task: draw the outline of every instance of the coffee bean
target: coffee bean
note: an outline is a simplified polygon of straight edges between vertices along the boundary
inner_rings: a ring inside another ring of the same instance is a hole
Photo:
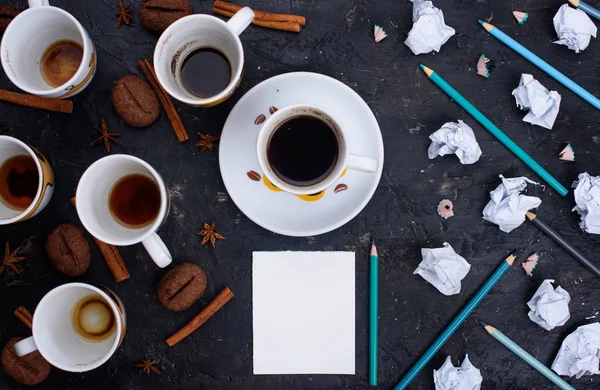
[[[5,372],[17,382],[24,385],[35,385],[41,383],[49,374],[52,366],[42,357],[38,350],[21,357],[17,356],[13,346],[24,338],[18,337],[12,337],[2,350],[0,358],[0,364]]]
[[[158,285],[157,292],[157,296],[162,305],[168,309],[177,312],[187,309],[197,300],[203,295],[207,285],[207,280],[205,272],[197,265],[190,263],[184,263],[170,270],[163,276]]]
[[[338,193],[344,191],[348,189],[348,186],[345,184],[339,184],[335,187],[334,192],[334,193]]]
[[[46,250],[54,267],[60,272],[68,276],[81,276],[86,272],[90,264],[91,258],[91,249],[82,232],[79,228],[71,224],[62,224],[57,227],[51,232],[46,241]]]
[[[141,6],[140,13],[140,19],[143,26],[148,30],[158,35],[162,33],[167,27],[177,20],[181,18],[192,14],[192,8],[189,0],[144,0]]]
[[[251,180],[256,181],[260,181],[261,179],[261,178],[260,174],[254,171],[251,171],[247,172],[247,175]]]
[[[116,82],[113,88],[111,98],[112,103],[115,110],[125,123],[133,127],[143,127],[152,124],[158,117],[160,109],[158,99],[156,95],[148,83],[136,75],[130,74],[122,77]]]
[[[9,24],[22,10],[9,5],[0,5],[0,32],[4,33]]]

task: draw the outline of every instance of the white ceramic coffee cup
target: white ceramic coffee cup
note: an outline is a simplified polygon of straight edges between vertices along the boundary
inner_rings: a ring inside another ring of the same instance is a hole
[[[29,207],[24,210],[17,210],[8,206],[0,198],[0,225],[6,225],[26,220],[40,213],[46,206],[49,202],[53,194],[54,188],[54,176],[53,171],[49,163],[41,153],[32,147],[13,137],[7,136],[0,136],[0,166],[2,166],[6,160],[19,155],[29,155],[33,158],[37,168],[39,181],[37,191],[35,197]]]
[[[117,296],[108,289],[95,287],[84,283],[68,283],[55,288],[46,294],[38,304],[33,316],[32,327],[32,336],[20,341],[13,346],[18,357],[23,356],[36,350],[52,365],[63,370],[73,372],[82,372],[89,371],[98,367],[107,361],[115,352],[124,338],[126,327],[126,313],[123,305]],[[116,322],[115,332],[103,341],[89,341],[80,336],[74,329],[72,317],[75,306],[84,297],[97,294],[101,296],[111,309]]]
[[[191,15],[181,18],[169,26],[159,38],[154,53],[153,62],[158,80],[162,86],[171,96],[180,101],[194,106],[203,107],[214,106],[224,101],[231,96],[241,81],[244,63],[244,52],[239,36],[254,19],[254,13],[249,7],[244,7],[226,22],[214,16],[202,14]],[[215,48],[226,56],[231,66],[231,79],[226,88],[218,94],[208,98],[200,98],[191,94],[183,87],[180,75],[182,63],[190,52],[203,47]]]
[[[286,192],[299,195],[306,195],[321,192],[335,183],[341,176],[345,169],[367,172],[375,172],[378,167],[378,161],[372,158],[351,154],[346,134],[343,128],[336,119],[322,108],[313,105],[299,104],[279,109],[263,123],[257,138],[256,147],[258,162],[264,174],[273,185]],[[271,137],[281,124],[287,120],[301,115],[314,117],[323,121],[334,131],[338,141],[338,157],[335,166],[329,175],[320,182],[310,186],[297,186],[286,182],[275,173],[268,160],[267,151]]]
[[[156,232],[167,217],[170,206],[170,200],[167,188],[162,178],[154,168],[144,161],[136,157],[122,154],[117,154],[102,158],[93,163],[84,173],[79,181],[76,192],[76,207],[81,222],[88,232],[99,240],[117,246],[125,246],[142,243],[149,254],[158,266],[162,268],[170,264],[172,260],[171,254]],[[141,174],[151,178],[158,186],[160,194],[160,207],[157,217],[150,225],[140,228],[131,228],[122,225],[114,218],[109,208],[109,197],[114,185],[123,177],[132,174]]]
[[[11,21],[3,35],[0,50],[1,61],[4,71],[10,80],[19,88],[28,93],[48,98],[66,98],[77,94],[89,84],[95,74],[96,66],[96,54],[94,45],[88,33],[78,21],[69,13],[59,8],[50,6],[48,0],[29,0],[29,8],[18,15]],[[81,64],[73,77],[63,85],[56,87],[50,86],[44,79],[41,72],[40,65],[42,56],[49,47],[56,42],[62,40],[69,40],[79,43],[83,48],[83,54]]]

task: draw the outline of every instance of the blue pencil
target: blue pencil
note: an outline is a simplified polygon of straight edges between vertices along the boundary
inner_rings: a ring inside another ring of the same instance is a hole
[[[480,322],[489,334],[522,359],[555,384],[561,389],[566,390],[577,390],[567,383],[556,374],[509,338],[493,326]]]
[[[502,263],[482,287],[444,331],[427,350],[402,379],[395,387],[394,390],[401,390],[406,389],[419,373],[462,324],[489,292],[505,274],[510,268],[517,256],[516,249],[510,256],[505,259]]]
[[[600,100],[589,92],[580,86],[529,50],[497,28],[489,23],[479,20],[479,23],[492,35],[528,60],[568,88],[573,92],[591,104],[596,108],[600,110]]]
[[[584,2],[579,0],[569,0],[570,3],[575,7],[583,11],[589,15],[599,20],[600,20],[600,11]]]

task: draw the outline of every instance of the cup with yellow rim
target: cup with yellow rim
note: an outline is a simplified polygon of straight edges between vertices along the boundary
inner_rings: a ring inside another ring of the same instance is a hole
[[[44,156],[36,149],[13,137],[0,135],[0,225],[8,225],[29,219],[41,212],[49,202],[52,196],[55,184],[53,171],[50,164]],[[19,188],[11,188],[9,182],[18,187],[19,175],[31,175],[33,171],[37,172],[37,188],[28,193],[22,193]],[[31,161],[23,167],[11,168],[15,166],[10,159],[22,158],[23,156],[32,158],[35,165],[35,170]],[[19,200],[11,203],[8,198]]]
[[[4,71],[13,84],[25,92],[47,98],[68,98],[80,92],[91,82],[96,70],[96,53],[94,45],[88,33],[78,20],[69,13],[57,7],[51,6],[48,0],[28,0],[29,8],[18,15],[11,21],[3,35],[0,50],[1,61]],[[51,85],[44,79],[41,67],[42,59],[48,48],[61,41],[70,41],[80,46],[82,52],[79,66],[70,78],[61,85]]]

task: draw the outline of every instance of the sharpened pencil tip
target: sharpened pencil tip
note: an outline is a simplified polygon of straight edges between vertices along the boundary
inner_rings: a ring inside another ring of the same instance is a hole
[[[536,214],[533,213],[528,211],[526,214],[526,217],[531,221],[536,218]]]
[[[484,22],[482,20],[478,20],[479,24],[483,26]]]
[[[432,77],[431,76],[434,72],[433,70],[426,66],[422,64],[420,66],[423,71],[425,72],[428,77]]]
[[[478,322],[484,327],[488,326],[488,324],[484,323],[486,322],[480,321]]]
[[[375,244],[374,240],[373,239],[370,255],[373,256],[378,256],[378,254]]]

